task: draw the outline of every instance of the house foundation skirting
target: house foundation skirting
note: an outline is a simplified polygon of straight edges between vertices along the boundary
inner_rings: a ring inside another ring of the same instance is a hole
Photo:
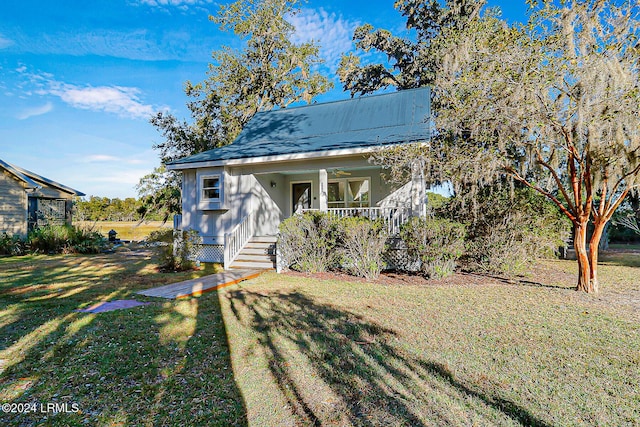
[[[387,248],[382,256],[386,265],[384,270],[397,270],[414,272],[420,270],[420,261],[410,256],[403,240],[399,238],[389,238],[387,241]]]
[[[197,245],[195,253],[195,259],[202,262],[215,263],[224,263],[224,245],[220,244],[201,244]]]

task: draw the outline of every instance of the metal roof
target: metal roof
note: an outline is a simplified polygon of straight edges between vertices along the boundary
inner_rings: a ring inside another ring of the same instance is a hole
[[[183,158],[169,163],[173,165],[303,153],[323,152],[342,149],[372,147],[399,143],[423,141],[429,139],[430,100],[430,90],[427,87],[326,103],[322,103],[257,113],[247,124],[232,144]]]
[[[3,161],[0,158],[0,168],[7,170],[10,173],[20,180],[26,183],[28,189],[38,189],[42,188],[42,184],[59,189],[60,190],[67,193],[78,196],[84,196],[85,194],[39,175],[19,167]]]

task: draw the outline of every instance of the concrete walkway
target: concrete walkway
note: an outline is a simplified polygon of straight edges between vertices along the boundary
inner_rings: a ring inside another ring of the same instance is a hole
[[[160,297],[170,299],[176,299],[202,295],[204,293],[212,291],[257,277],[267,270],[245,269],[239,269],[237,270],[230,270],[198,278],[159,287],[144,290],[137,292],[137,294],[154,297]]]

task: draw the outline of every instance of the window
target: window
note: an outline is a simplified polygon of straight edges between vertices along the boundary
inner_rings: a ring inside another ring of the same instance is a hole
[[[201,176],[201,198],[203,201],[218,200],[220,199],[221,187],[221,181],[219,175],[211,175],[207,176]]]
[[[328,208],[355,207],[369,207],[370,203],[369,193],[370,191],[370,181],[366,178],[349,178],[351,179],[333,180],[328,183]]]

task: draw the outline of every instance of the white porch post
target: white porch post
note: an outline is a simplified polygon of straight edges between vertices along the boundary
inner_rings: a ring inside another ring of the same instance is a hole
[[[328,177],[326,169],[319,169],[319,207],[320,211],[326,212],[328,209]]]
[[[417,160],[412,163],[411,169],[411,174],[412,178],[411,183],[411,216],[415,216],[426,217],[426,186],[424,176],[424,172],[420,161]]]

